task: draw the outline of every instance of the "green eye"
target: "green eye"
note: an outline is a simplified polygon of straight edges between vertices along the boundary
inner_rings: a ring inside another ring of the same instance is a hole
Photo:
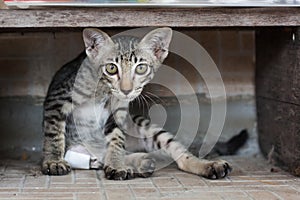
[[[118,71],[118,69],[116,65],[114,64],[107,64],[105,68],[107,73],[110,75],[115,75]]]
[[[140,64],[136,67],[135,71],[137,74],[142,75],[146,73],[148,69],[148,65],[144,64]]]

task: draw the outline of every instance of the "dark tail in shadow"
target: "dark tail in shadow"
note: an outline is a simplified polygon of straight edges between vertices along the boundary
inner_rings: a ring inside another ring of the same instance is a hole
[[[244,129],[237,135],[233,137],[226,142],[218,142],[215,146],[211,152],[208,156],[210,157],[213,156],[230,155],[234,155],[247,141],[249,137],[248,131],[245,129]]]

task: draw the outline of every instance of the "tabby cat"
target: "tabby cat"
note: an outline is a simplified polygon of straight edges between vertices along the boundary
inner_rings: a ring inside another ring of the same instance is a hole
[[[212,161],[200,159],[189,153],[183,145],[174,139],[173,135],[154,124],[151,124],[149,120],[141,116],[130,117],[128,113],[129,103],[140,95],[144,87],[152,78],[168,54],[168,49],[172,36],[172,30],[168,28],[158,28],[148,33],[141,39],[128,36],[120,36],[113,39],[103,32],[97,29],[88,28],[83,31],[83,38],[86,50],[74,60],[62,67],[55,75],[49,87],[44,104],[44,118],[43,122],[44,142],[42,172],[49,175],[64,175],[69,173],[72,167],[65,159],[66,152],[70,150],[83,152],[91,156],[91,163],[90,168],[103,168],[106,179],[123,180],[138,177],[148,177],[155,171],[155,161],[147,152],[160,150],[175,160],[181,170],[209,178],[216,179],[225,177],[233,168],[224,160]]]

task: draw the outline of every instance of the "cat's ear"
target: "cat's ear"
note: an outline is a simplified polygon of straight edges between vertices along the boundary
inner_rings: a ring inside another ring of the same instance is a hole
[[[113,45],[113,41],[111,39],[107,34],[102,31],[98,29],[92,28],[87,28],[83,30],[83,38],[87,55],[92,58],[96,58],[99,54],[101,49],[109,47]]]
[[[139,45],[139,47],[144,49],[145,47],[148,51],[149,49],[157,59],[162,63],[167,56],[168,54],[169,45],[171,41],[172,37],[172,29],[167,27],[163,27],[165,28],[160,28],[153,30],[144,36]]]

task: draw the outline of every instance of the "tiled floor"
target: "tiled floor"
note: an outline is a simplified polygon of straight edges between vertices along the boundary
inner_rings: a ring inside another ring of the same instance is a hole
[[[234,170],[229,177],[221,180],[209,180],[190,174],[180,171],[173,165],[155,172],[151,178],[143,179],[142,178],[126,181],[111,181],[104,179],[102,171],[77,170],[73,170],[71,174],[66,176],[47,176],[41,175],[37,165],[23,162],[2,161],[0,168],[0,199],[7,199],[11,200],[20,199],[33,200],[37,199],[58,200],[88,200],[115,199],[119,200],[132,199],[171,199],[177,200],[182,199],[187,200],[191,199],[212,200],[218,199],[239,200],[245,199],[260,200],[273,200],[278,199],[283,200],[296,199],[300,199],[300,179],[267,164],[263,158],[259,157],[253,158],[239,157],[238,156],[225,158],[233,164]]]

